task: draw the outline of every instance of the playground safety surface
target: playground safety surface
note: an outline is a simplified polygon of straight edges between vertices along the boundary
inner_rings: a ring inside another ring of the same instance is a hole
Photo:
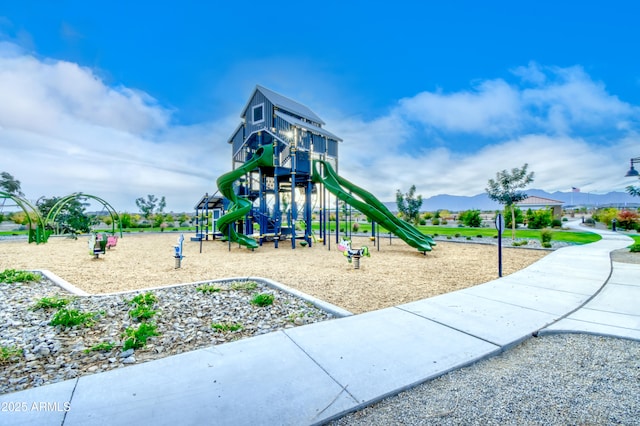
[[[421,253],[397,239],[381,238],[378,245],[367,238],[354,238],[353,248],[368,245],[372,256],[360,259],[360,269],[356,270],[338,250],[334,241],[325,245],[317,243],[310,247],[298,246],[292,251],[290,241],[281,242],[276,250],[273,243],[266,243],[255,251],[218,241],[190,242],[187,234],[184,243],[184,258],[180,269],[174,269],[173,248],[180,234],[173,233],[141,234],[124,234],[113,249],[96,259],[88,253],[88,237],[82,236],[76,240],[60,237],[40,245],[28,244],[24,241],[6,241],[0,243],[0,269],[47,269],[79,288],[91,294],[101,294],[231,277],[264,277],[291,287],[354,313],[361,313],[398,305],[477,285],[498,278],[497,246],[476,244],[439,242],[432,252]],[[545,256],[549,252],[536,250],[505,248],[503,252],[503,274],[506,276],[531,264]]]

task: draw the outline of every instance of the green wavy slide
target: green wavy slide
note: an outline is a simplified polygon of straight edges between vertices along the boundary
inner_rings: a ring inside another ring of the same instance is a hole
[[[322,160],[314,160],[313,165],[313,182],[324,184],[327,189],[337,197],[355,208],[366,216],[397,236],[411,246],[422,252],[431,251],[432,247],[436,245],[432,238],[423,234],[410,224],[396,217],[376,198],[372,194],[341,177],[336,173],[330,163]],[[324,176],[318,171],[317,165],[322,165],[325,171]]]
[[[240,167],[228,173],[221,175],[217,180],[217,188],[230,203],[226,214],[219,218],[217,222],[217,228],[223,235],[228,236],[231,241],[247,247],[253,249],[258,247],[258,243],[252,238],[238,233],[232,225],[235,221],[243,219],[247,215],[251,209],[252,205],[251,201],[237,196],[233,189],[233,183],[241,177],[258,167],[263,166],[273,166],[273,145],[269,144],[258,148],[251,159]]]

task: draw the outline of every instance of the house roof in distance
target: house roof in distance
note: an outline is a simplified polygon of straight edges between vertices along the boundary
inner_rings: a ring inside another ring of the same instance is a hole
[[[520,202],[516,203],[516,205],[527,206],[561,206],[565,202],[537,196],[530,196]]]

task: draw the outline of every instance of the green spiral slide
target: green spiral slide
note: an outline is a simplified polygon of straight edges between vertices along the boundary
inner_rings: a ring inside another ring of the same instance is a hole
[[[269,144],[258,148],[251,159],[240,167],[228,173],[221,175],[217,180],[217,187],[226,199],[230,201],[230,204],[226,214],[219,218],[217,222],[217,228],[222,234],[228,236],[230,241],[238,243],[252,249],[257,248],[258,244],[253,238],[240,234],[234,229],[233,224],[235,221],[243,219],[251,210],[252,204],[249,200],[238,197],[233,190],[233,183],[247,173],[261,166],[273,166],[273,145]]]
[[[324,184],[326,188],[340,199],[352,206],[372,220],[396,235],[408,244],[422,252],[431,251],[432,247],[436,245],[432,238],[423,234],[413,226],[406,222],[397,218],[376,198],[372,194],[341,177],[336,173],[330,163],[320,160],[314,160],[313,165],[313,182]],[[317,169],[317,165],[322,165],[325,171],[324,176]]]

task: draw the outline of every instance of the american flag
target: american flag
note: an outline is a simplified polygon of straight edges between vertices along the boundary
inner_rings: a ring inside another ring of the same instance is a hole
[[[580,188],[574,187],[572,187],[572,192],[580,192]]]

